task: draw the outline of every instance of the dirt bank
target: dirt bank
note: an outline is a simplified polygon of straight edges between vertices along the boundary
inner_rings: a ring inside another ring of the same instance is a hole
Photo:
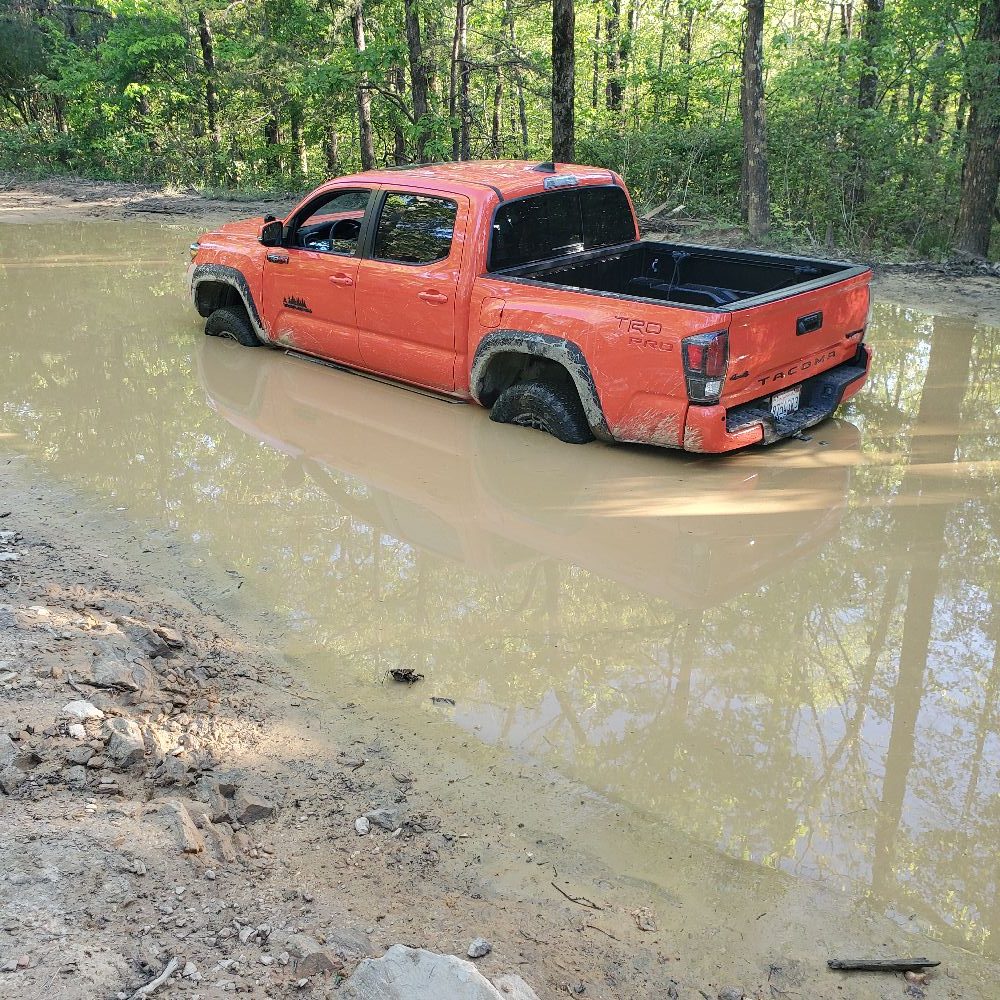
[[[193,188],[182,189],[57,177],[27,183],[0,173],[0,221],[13,224],[58,223],[86,221],[117,221],[136,218],[154,220],[158,218],[175,221],[189,217],[209,225],[252,214],[284,214],[294,203],[294,199],[269,196],[258,198],[234,195],[232,199],[207,197]]]
[[[0,173],[0,222],[19,224],[122,220],[138,218],[176,221],[190,219],[193,225],[207,227],[247,215],[271,213],[282,216],[294,205],[294,197],[253,198],[237,194],[228,199],[206,197],[193,188],[179,189],[59,177],[30,182]],[[877,298],[941,315],[965,316],[988,325],[1000,325],[1000,265],[944,264],[917,262],[904,264],[874,264],[876,275],[873,287]],[[682,229],[648,234],[681,241],[743,245],[738,231],[707,231]]]

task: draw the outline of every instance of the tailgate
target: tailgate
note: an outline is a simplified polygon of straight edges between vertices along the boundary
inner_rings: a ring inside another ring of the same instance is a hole
[[[790,288],[788,296],[733,311],[729,335],[729,362],[726,386],[721,401],[724,406],[731,407],[797,384],[812,376],[841,364],[854,356],[867,318],[871,272],[865,272],[821,288],[796,293]]]

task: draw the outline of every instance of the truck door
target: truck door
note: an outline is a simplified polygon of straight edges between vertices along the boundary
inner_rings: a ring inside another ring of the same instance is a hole
[[[468,200],[456,196],[444,197],[387,190],[380,197],[370,252],[360,264],[358,278],[357,315],[363,364],[367,369],[404,381],[446,391],[455,388],[456,328],[456,297],[461,265],[463,242],[453,238],[457,227],[461,233],[468,213]]]
[[[362,236],[374,188],[338,188],[321,194],[302,207],[285,227],[284,246],[269,248],[264,267],[264,291],[265,321],[272,340],[277,344],[347,364],[361,364],[355,298]]]

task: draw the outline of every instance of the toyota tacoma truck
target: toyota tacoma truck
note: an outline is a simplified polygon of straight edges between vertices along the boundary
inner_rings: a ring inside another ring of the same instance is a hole
[[[493,420],[544,430],[569,443],[601,439],[713,453],[788,438],[822,421],[863,386],[871,353],[864,341],[870,306],[870,269],[848,263],[738,250],[640,240],[634,208],[622,179],[611,170],[578,165],[497,160],[374,170],[329,181],[312,192],[283,221],[269,216],[226,224],[191,244],[190,291],[208,335],[229,337],[246,346],[271,345],[374,376],[489,407]]]

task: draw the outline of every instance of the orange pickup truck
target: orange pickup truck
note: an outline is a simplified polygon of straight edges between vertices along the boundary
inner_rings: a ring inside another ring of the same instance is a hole
[[[633,206],[621,178],[610,170],[578,165],[485,160],[372,171],[333,180],[313,191],[284,221],[265,217],[227,224],[192,243],[191,296],[209,335],[230,337],[247,346],[270,344],[401,383],[488,406],[493,420],[542,429],[569,443],[600,439],[719,453],[795,435],[825,418],[864,384],[872,356],[864,342],[869,310],[870,270],[843,262],[640,240]]]

